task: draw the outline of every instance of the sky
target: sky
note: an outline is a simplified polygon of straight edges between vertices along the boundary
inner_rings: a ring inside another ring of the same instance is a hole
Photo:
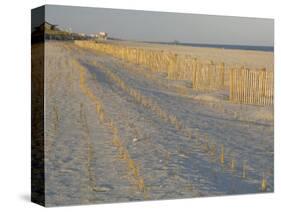
[[[172,42],[176,40],[182,43],[222,44],[237,45],[274,46],[274,19],[253,18],[222,16],[217,16],[193,14],[179,13],[158,12],[131,10],[109,9],[99,8],[79,7],[47,5],[45,11],[45,17],[48,22],[59,25],[62,28],[71,28],[72,32],[91,33],[96,33],[102,31],[108,32],[109,37],[118,38],[128,40],[146,41],[157,42]]]

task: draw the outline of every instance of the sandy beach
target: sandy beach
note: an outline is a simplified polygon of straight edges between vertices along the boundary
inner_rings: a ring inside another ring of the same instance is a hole
[[[48,206],[61,205],[148,200],[252,193],[261,192],[261,180],[266,176],[267,192],[273,191],[273,106],[240,105],[229,102],[226,90],[209,92],[194,91],[189,81],[169,80],[164,74],[152,72],[141,66],[129,63],[94,50],[80,47],[71,42],[48,41],[45,46],[46,58],[45,83],[46,88],[45,99],[45,120],[46,184],[46,202]],[[135,46],[189,54],[207,60],[222,61],[229,65],[236,64],[254,67],[273,67],[273,53],[266,52],[171,46],[125,42],[129,46]]]

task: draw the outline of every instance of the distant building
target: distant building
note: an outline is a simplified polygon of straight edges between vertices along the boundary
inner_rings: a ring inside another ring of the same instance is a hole
[[[89,34],[88,36],[91,38],[96,38],[96,35],[94,34]]]
[[[34,27],[32,33],[32,43],[37,42],[43,42],[45,39],[46,32],[53,31],[57,31],[57,25],[50,24],[49,22],[44,22],[42,23],[38,26]]]
[[[46,21],[41,24],[33,29],[32,36],[32,43],[39,42],[43,42],[46,40],[72,40],[74,39],[71,33],[64,31],[58,28],[58,25],[52,24]]]
[[[55,25],[50,23],[46,21],[44,22],[40,25],[37,27],[35,27],[35,31],[39,31],[50,30],[59,30],[57,26],[59,25]]]
[[[79,36],[84,37],[87,35],[84,33],[78,33]]]
[[[105,32],[99,32],[96,36],[97,38],[103,40],[107,40],[108,34]]]

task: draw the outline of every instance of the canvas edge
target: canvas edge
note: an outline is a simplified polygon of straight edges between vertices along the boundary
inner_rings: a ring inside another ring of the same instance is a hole
[[[44,41],[44,32],[38,37],[40,38],[38,42],[40,42],[44,45],[40,45],[39,51],[40,53],[40,60],[42,61],[38,67],[31,66],[31,202],[44,206],[45,206],[45,167],[44,156],[45,158],[44,149],[44,64],[45,66],[44,57],[45,46]],[[32,32],[34,26],[36,21],[42,23],[45,21],[45,5],[38,7],[31,10],[31,32]],[[33,60],[35,60],[34,53],[34,45],[36,42],[33,35],[31,34],[31,65]]]

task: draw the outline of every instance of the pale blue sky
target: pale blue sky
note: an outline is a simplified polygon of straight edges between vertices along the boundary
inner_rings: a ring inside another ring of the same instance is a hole
[[[252,18],[221,16],[217,16],[177,13],[158,12],[131,10],[107,9],[99,8],[47,5],[45,12],[46,20],[63,28],[71,28],[73,32],[94,33],[101,31],[106,31],[112,37],[130,40],[162,42],[171,42],[175,40],[186,43],[222,44],[241,45],[273,46],[274,40],[274,23],[273,19]]]

